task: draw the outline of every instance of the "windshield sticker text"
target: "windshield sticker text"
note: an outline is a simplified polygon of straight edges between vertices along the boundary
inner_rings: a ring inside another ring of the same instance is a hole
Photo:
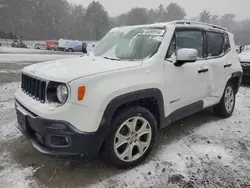
[[[144,35],[159,36],[163,36],[165,32],[165,30],[155,29],[149,29],[147,30],[146,30],[141,34]]]

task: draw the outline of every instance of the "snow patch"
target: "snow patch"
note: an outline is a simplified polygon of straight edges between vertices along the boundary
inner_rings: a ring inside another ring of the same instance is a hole
[[[0,124],[2,124],[0,128],[0,141],[1,139],[6,141],[8,140],[11,140],[15,138],[17,138],[21,136],[21,134],[17,128],[16,125],[17,127],[17,122],[15,119],[14,121],[3,124],[0,121]]]
[[[40,53],[45,52],[49,53],[51,51],[46,50],[32,49],[24,48],[20,48],[0,47],[0,53]]]
[[[20,70],[14,70],[2,69],[1,71],[0,69],[0,74],[3,73],[8,73],[12,74],[19,73],[22,71]]]
[[[196,145],[192,146],[192,148],[199,156],[203,156],[203,157],[207,156],[211,160],[224,159],[221,161],[225,164],[229,164],[233,161],[234,157],[229,154],[224,147],[220,146],[207,145],[203,144],[205,145],[199,144],[201,145]]]
[[[14,111],[14,94],[16,90],[20,87],[20,82],[12,82],[14,83],[1,84],[0,87],[0,94],[1,92],[0,99],[0,118],[1,116],[0,123],[0,140],[11,140],[11,139],[19,137],[21,135],[17,128],[16,127],[16,119],[12,119],[14,118],[9,116],[14,116],[15,118],[14,114],[8,114],[11,112],[7,111],[13,109],[13,113]],[[12,120],[7,120],[10,119]]]
[[[39,62],[53,60],[60,59],[71,58],[78,57],[81,55],[68,55],[50,54],[10,54],[0,54],[0,63],[8,63],[25,62]]]
[[[10,83],[4,84],[0,84],[0,94],[1,92],[0,99],[0,109],[2,108],[1,105],[1,104],[8,103],[8,102],[13,103],[14,95],[14,94],[18,88],[20,88],[21,83],[19,82],[12,82]]]
[[[34,180],[31,179],[33,175],[34,171],[32,168],[33,167],[24,168],[12,161],[10,153],[7,153],[5,152],[0,155],[0,168],[1,166],[0,173],[0,187],[11,188],[31,188],[38,187],[38,183]]]

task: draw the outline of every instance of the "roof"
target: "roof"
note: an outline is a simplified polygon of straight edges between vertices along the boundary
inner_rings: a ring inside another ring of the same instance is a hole
[[[206,28],[211,28],[220,30],[227,31],[227,29],[220,26],[215,25],[207,23],[201,22],[192,21],[184,20],[175,20],[177,21],[166,22],[150,24],[141,25],[127,26],[123,26],[112,29],[114,30],[119,28],[134,29],[132,28],[149,27],[166,27],[172,25],[179,25],[192,26]]]

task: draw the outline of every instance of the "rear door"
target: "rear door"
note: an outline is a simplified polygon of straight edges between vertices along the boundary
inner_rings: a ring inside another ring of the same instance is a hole
[[[226,48],[225,41],[225,33],[222,31],[212,30],[208,30],[210,31],[205,31],[207,44],[207,62],[210,70],[209,73],[209,80],[208,78],[209,88],[208,97],[205,102],[207,107],[208,106],[213,105],[213,104],[218,103],[224,91],[226,75],[226,71],[228,71],[232,65],[232,62],[230,62],[230,58],[227,54],[230,49],[230,43]]]

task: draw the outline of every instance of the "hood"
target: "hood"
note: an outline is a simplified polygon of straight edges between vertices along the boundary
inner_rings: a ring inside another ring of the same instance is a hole
[[[243,52],[239,54],[240,62],[249,62],[250,64],[250,51],[245,51],[247,52]]]
[[[28,66],[23,69],[23,72],[43,79],[55,81],[67,83],[75,79],[87,76],[108,72],[117,70],[130,68],[142,65],[142,61],[120,61],[105,59],[101,57],[82,56],[82,57],[71,58],[49,61]]]

